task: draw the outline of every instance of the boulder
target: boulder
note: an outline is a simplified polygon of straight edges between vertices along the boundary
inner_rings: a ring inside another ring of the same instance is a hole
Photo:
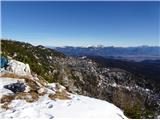
[[[21,76],[30,76],[31,75],[31,71],[29,65],[27,64],[25,64],[21,62],[14,60],[10,60],[8,64],[7,70],[13,73],[14,74]]]

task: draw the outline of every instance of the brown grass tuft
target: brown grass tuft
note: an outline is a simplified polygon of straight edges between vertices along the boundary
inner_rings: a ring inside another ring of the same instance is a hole
[[[2,73],[4,74],[0,74],[0,77],[15,78],[20,79],[30,79],[32,77],[30,76],[22,76],[12,73]]]
[[[0,101],[0,103],[10,103],[15,97],[15,95],[3,95]]]
[[[1,105],[1,108],[6,109],[6,110],[9,109],[9,105],[8,107],[9,103],[3,103],[5,104]]]
[[[36,92],[31,91],[31,92],[28,93],[24,92],[17,93],[15,99],[19,99],[26,100],[26,102],[34,102],[38,100],[39,96]]]
[[[17,75],[12,73],[3,73],[5,74],[0,74],[0,77],[4,77],[13,78],[19,78],[21,77]]]
[[[49,94],[49,98],[53,100],[59,99],[63,100],[67,99],[71,99],[69,94],[65,91],[60,92],[58,91],[57,90],[55,94]]]

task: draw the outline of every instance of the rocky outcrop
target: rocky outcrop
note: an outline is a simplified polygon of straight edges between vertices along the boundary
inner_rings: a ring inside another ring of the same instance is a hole
[[[28,64],[25,64],[21,62],[14,60],[10,60],[5,68],[3,66],[0,71],[1,71],[1,76],[3,76],[5,74],[11,74],[15,76],[20,76],[18,77],[23,76],[31,76],[31,72],[30,68]]]
[[[31,75],[31,71],[29,65],[27,64],[25,64],[21,62],[14,60],[10,60],[8,64],[8,67],[6,69],[11,72],[18,75],[23,76],[27,76]]]

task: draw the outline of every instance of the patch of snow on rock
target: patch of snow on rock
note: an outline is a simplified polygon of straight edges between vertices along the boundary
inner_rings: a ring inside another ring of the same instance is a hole
[[[14,74],[22,76],[27,76],[31,75],[31,71],[29,65],[27,64],[25,64],[21,62],[14,60],[10,60],[10,62],[8,64],[7,70],[13,73]]]
[[[113,87],[117,87],[117,84],[115,83],[112,84]]]

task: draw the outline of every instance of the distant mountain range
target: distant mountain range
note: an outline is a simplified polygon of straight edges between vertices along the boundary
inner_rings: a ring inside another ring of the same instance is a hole
[[[148,46],[130,47],[112,47],[114,46],[109,47],[99,46],[101,45],[97,46],[85,47],[73,47],[69,46],[63,47],[49,47],[55,49],[58,51],[65,53],[66,55],[77,56],[85,56],[83,55],[90,56],[99,56],[112,58],[125,59],[129,60],[140,61],[149,59],[153,60],[160,59],[160,46]]]

